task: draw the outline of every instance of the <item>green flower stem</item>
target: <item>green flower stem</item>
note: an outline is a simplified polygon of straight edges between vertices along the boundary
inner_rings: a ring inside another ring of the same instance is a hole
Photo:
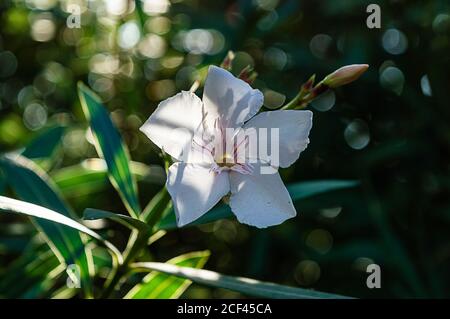
[[[291,101],[281,108],[281,110],[297,110],[306,108],[310,102],[325,92],[330,88],[322,82],[318,83],[313,89],[309,89],[304,85],[298,94]]]
[[[281,108],[281,110],[285,110],[296,109],[296,108],[301,102],[303,100],[306,93],[304,89],[302,88],[296,96],[289,102]]]
[[[139,251],[137,245],[139,236],[139,232],[137,230],[133,230],[131,234],[124,253],[124,262],[113,268],[105,284],[105,287],[100,296],[100,298],[109,298],[119,282],[127,272],[129,264],[135,256],[134,255]]]
[[[112,270],[108,279],[105,284],[105,287],[100,297],[103,298],[109,298],[115,289],[120,283],[122,279],[126,276],[129,270],[129,265],[139,253],[147,244],[149,239],[153,233],[152,231],[139,231],[135,229],[131,234],[124,253],[124,261]],[[165,187],[149,202],[149,203],[141,215],[141,219],[149,225],[149,229],[153,229],[153,228],[166,210],[167,205],[170,201],[170,196]]]

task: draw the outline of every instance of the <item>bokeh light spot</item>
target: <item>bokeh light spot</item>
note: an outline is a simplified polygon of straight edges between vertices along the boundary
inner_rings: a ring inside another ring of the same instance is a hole
[[[405,79],[402,71],[398,68],[393,66],[389,66],[382,70],[380,77],[380,82],[383,87],[387,89],[392,91],[398,95],[401,95],[403,88]]]
[[[264,91],[264,106],[270,109],[274,109],[280,107],[285,103],[286,97],[285,95],[275,91],[268,89]]]
[[[56,27],[55,23],[51,17],[51,15],[46,14],[42,14],[33,18],[33,21],[31,25],[31,36],[35,41],[42,42],[46,42],[51,40],[54,38],[56,31]]]
[[[23,120],[26,127],[32,130],[36,130],[42,127],[46,124],[47,120],[47,111],[45,107],[38,103],[32,103],[27,106],[26,107],[23,114]]]
[[[152,16],[153,15],[157,15],[165,13],[169,10],[170,6],[170,4],[169,0],[141,0],[143,3],[143,11],[147,14]]]
[[[352,268],[358,271],[365,272],[366,272],[367,268],[367,266],[374,263],[374,262],[371,258],[363,257],[359,257],[353,262],[352,267]]]
[[[269,11],[274,10],[278,4],[279,0],[253,0],[254,3],[258,8]]]
[[[320,210],[320,214],[324,217],[332,219],[332,218],[336,218],[341,212],[342,211],[342,207],[331,207],[333,208],[328,208],[322,209]]]
[[[138,44],[140,37],[140,31],[138,26],[135,21],[129,21],[120,26],[118,33],[118,44],[121,48],[126,49],[130,49],[134,47],[134,46]]]
[[[153,81],[148,84],[147,89],[147,95],[149,99],[155,101],[159,101],[167,98],[175,94],[175,85],[173,81],[168,79],[165,80]]]
[[[384,49],[389,53],[394,55],[398,55],[403,53],[407,50],[408,46],[408,40],[406,36],[405,36],[403,32],[397,29],[388,29],[383,35],[382,40],[382,44]]]
[[[273,68],[277,70],[283,70],[286,65],[288,60],[287,55],[284,51],[280,49],[275,47],[268,48],[264,55],[264,63],[268,66]]]
[[[450,15],[448,14],[441,13],[437,15],[433,21],[432,25],[433,29],[436,33],[444,33],[450,31]]]
[[[333,242],[333,238],[331,234],[327,231],[323,229],[315,229],[308,234],[305,241],[305,244],[309,247],[313,249],[317,252],[321,254],[326,254],[332,247]]]
[[[344,132],[344,137],[348,145],[352,148],[358,150],[362,149],[368,145],[370,141],[370,136],[369,129],[366,123],[363,120],[357,119],[347,125]]]
[[[15,56],[12,52],[8,51],[3,51],[5,52],[0,52],[0,78],[6,78],[13,75],[16,71],[17,70],[18,62]]]
[[[146,27],[148,31],[156,34],[161,35],[165,34],[169,32],[171,28],[171,20],[167,18],[162,16],[158,16],[151,19],[146,23]]]
[[[426,75],[424,75],[421,77],[420,84],[422,92],[425,96],[432,96],[432,91],[428,76]]]
[[[333,90],[329,90],[324,93],[312,101],[311,104],[316,110],[323,112],[330,110],[335,104],[336,99],[335,94]]]
[[[333,41],[332,37],[326,34],[317,34],[311,39],[310,44],[309,46],[312,53],[315,57],[322,59],[324,59],[333,42]]]
[[[165,41],[164,38],[156,34],[147,34],[140,42],[138,48],[139,52],[144,56],[150,58],[159,58],[163,56],[165,54],[167,46]]]
[[[296,281],[301,285],[304,286],[309,286],[313,284],[319,280],[321,273],[320,267],[318,263],[312,260],[302,260],[297,266],[295,270],[294,276]]]

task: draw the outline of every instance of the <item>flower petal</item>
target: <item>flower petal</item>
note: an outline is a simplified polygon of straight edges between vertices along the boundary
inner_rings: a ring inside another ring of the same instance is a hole
[[[259,90],[253,89],[245,82],[235,77],[229,72],[221,68],[214,66],[210,66],[205,84],[203,96],[203,102],[205,107],[206,115],[210,126],[219,116],[223,122],[224,127],[229,128],[236,128],[241,127],[243,123],[255,115],[259,110],[263,103],[263,95]]]
[[[284,168],[289,166],[295,162],[299,157],[301,152],[305,150],[309,142],[308,136],[312,126],[312,112],[308,110],[304,111],[296,110],[279,110],[275,111],[269,111],[258,114],[244,125],[244,129],[256,129],[256,133],[262,128],[267,128],[267,136],[271,135],[271,128],[279,128],[279,143],[275,143],[274,148],[279,146],[278,151],[279,156],[278,163],[274,163],[274,153],[271,148],[271,143],[267,143],[267,152],[261,152],[261,148],[257,154],[250,154],[250,158],[257,158],[262,161],[270,163],[275,166],[279,166]],[[259,143],[264,136],[259,135]],[[252,148],[254,153],[257,148]]]
[[[186,151],[189,151],[193,135],[200,125],[203,117],[203,106],[201,100],[193,93],[187,91],[183,91],[161,102],[146,122],[141,126],[140,130],[147,135],[150,140],[173,157],[180,160],[183,155],[186,155]]]
[[[219,174],[212,172],[209,167],[196,164],[189,164],[178,162],[170,166],[166,186],[172,198],[178,226],[180,227],[190,223],[199,218],[208,211],[224,196],[229,193],[230,189],[228,172],[223,172]]]
[[[240,222],[260,228],[263,228],[280,224],[288,219],[296,216],[296,212],[289,194],[281,179],[279,173],[274,169],[271,174],[262,174],[260,168],[260,164],[254,166],[253,174],[242,174],[235,172],[230,172],[230,184],[231,188],[230,207]]]

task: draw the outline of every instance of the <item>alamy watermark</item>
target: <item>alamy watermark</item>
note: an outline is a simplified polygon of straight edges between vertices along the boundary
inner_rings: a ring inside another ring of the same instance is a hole
[[[191,163],[195,164],[206,163],[212,164],[212,170],[219,172],[223,170],[228,170],[237,171],[244,174],[252,172],[257,164],[260,174],[275,174],[280,164],[280,145],[279,128],[232,128],[224,127],[216,123],[212,129],[198,131],[193,137],[186,128],[177,128],[172,130],[172,140],[176,140],[181,136],[188,136],[193,141],[179,141],[184,147],[180,160],[185,163]]]
[[[71,29],[77,28],[81,28],[81,8],[79,5],[75,4],[69,4],[67,8],[68,12],[71,14],[67,17],[66,22],[67,27]]]
[[[366,269],[366,272],[371,274],[367,277],[366,282],[366,284],[369,289],[380,288],[381,288],[381,267],[377,264],[369,264]]]
[[[377,4],[369,4],[366,9],[366,12],[371,14],[367,17],[366,22],[366,24],[369,29],[374,29],[374,28],[378,29],[381,28],[381,9],[379,5]]]

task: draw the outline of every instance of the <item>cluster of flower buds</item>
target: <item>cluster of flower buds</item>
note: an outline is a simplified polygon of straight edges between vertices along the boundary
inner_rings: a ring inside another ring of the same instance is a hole
[[[238,76],[238,78],[250,84],[252,84],[256,78],[258,74],[254,70],[253,66],[249,65],[247,65],[247,66],[243,68]],[[229,71],[231,71],[232,67],[233,60],[235,59],[235,55],[233,51],[228,51],[227,55],[226,56],[220,65],[220,67]]]
[[[289,102],[280,109],[303,109],[313,100],[328,90],[336,88],[350,83],[358,79],[369,67],[367,64],[353,64],[342,67],[328,75],[321,81],[315,85],[315,74],[310,77],[301,87],[299,93]],[[257,76],[257,74],[252,66],[248,65],[242,70],[238,76],[238,78],[250,84],[253,83]],[[232,66],[235,55],[233,51],[228,51],[226,56],[220,66],[220,67],[230,71]]]

